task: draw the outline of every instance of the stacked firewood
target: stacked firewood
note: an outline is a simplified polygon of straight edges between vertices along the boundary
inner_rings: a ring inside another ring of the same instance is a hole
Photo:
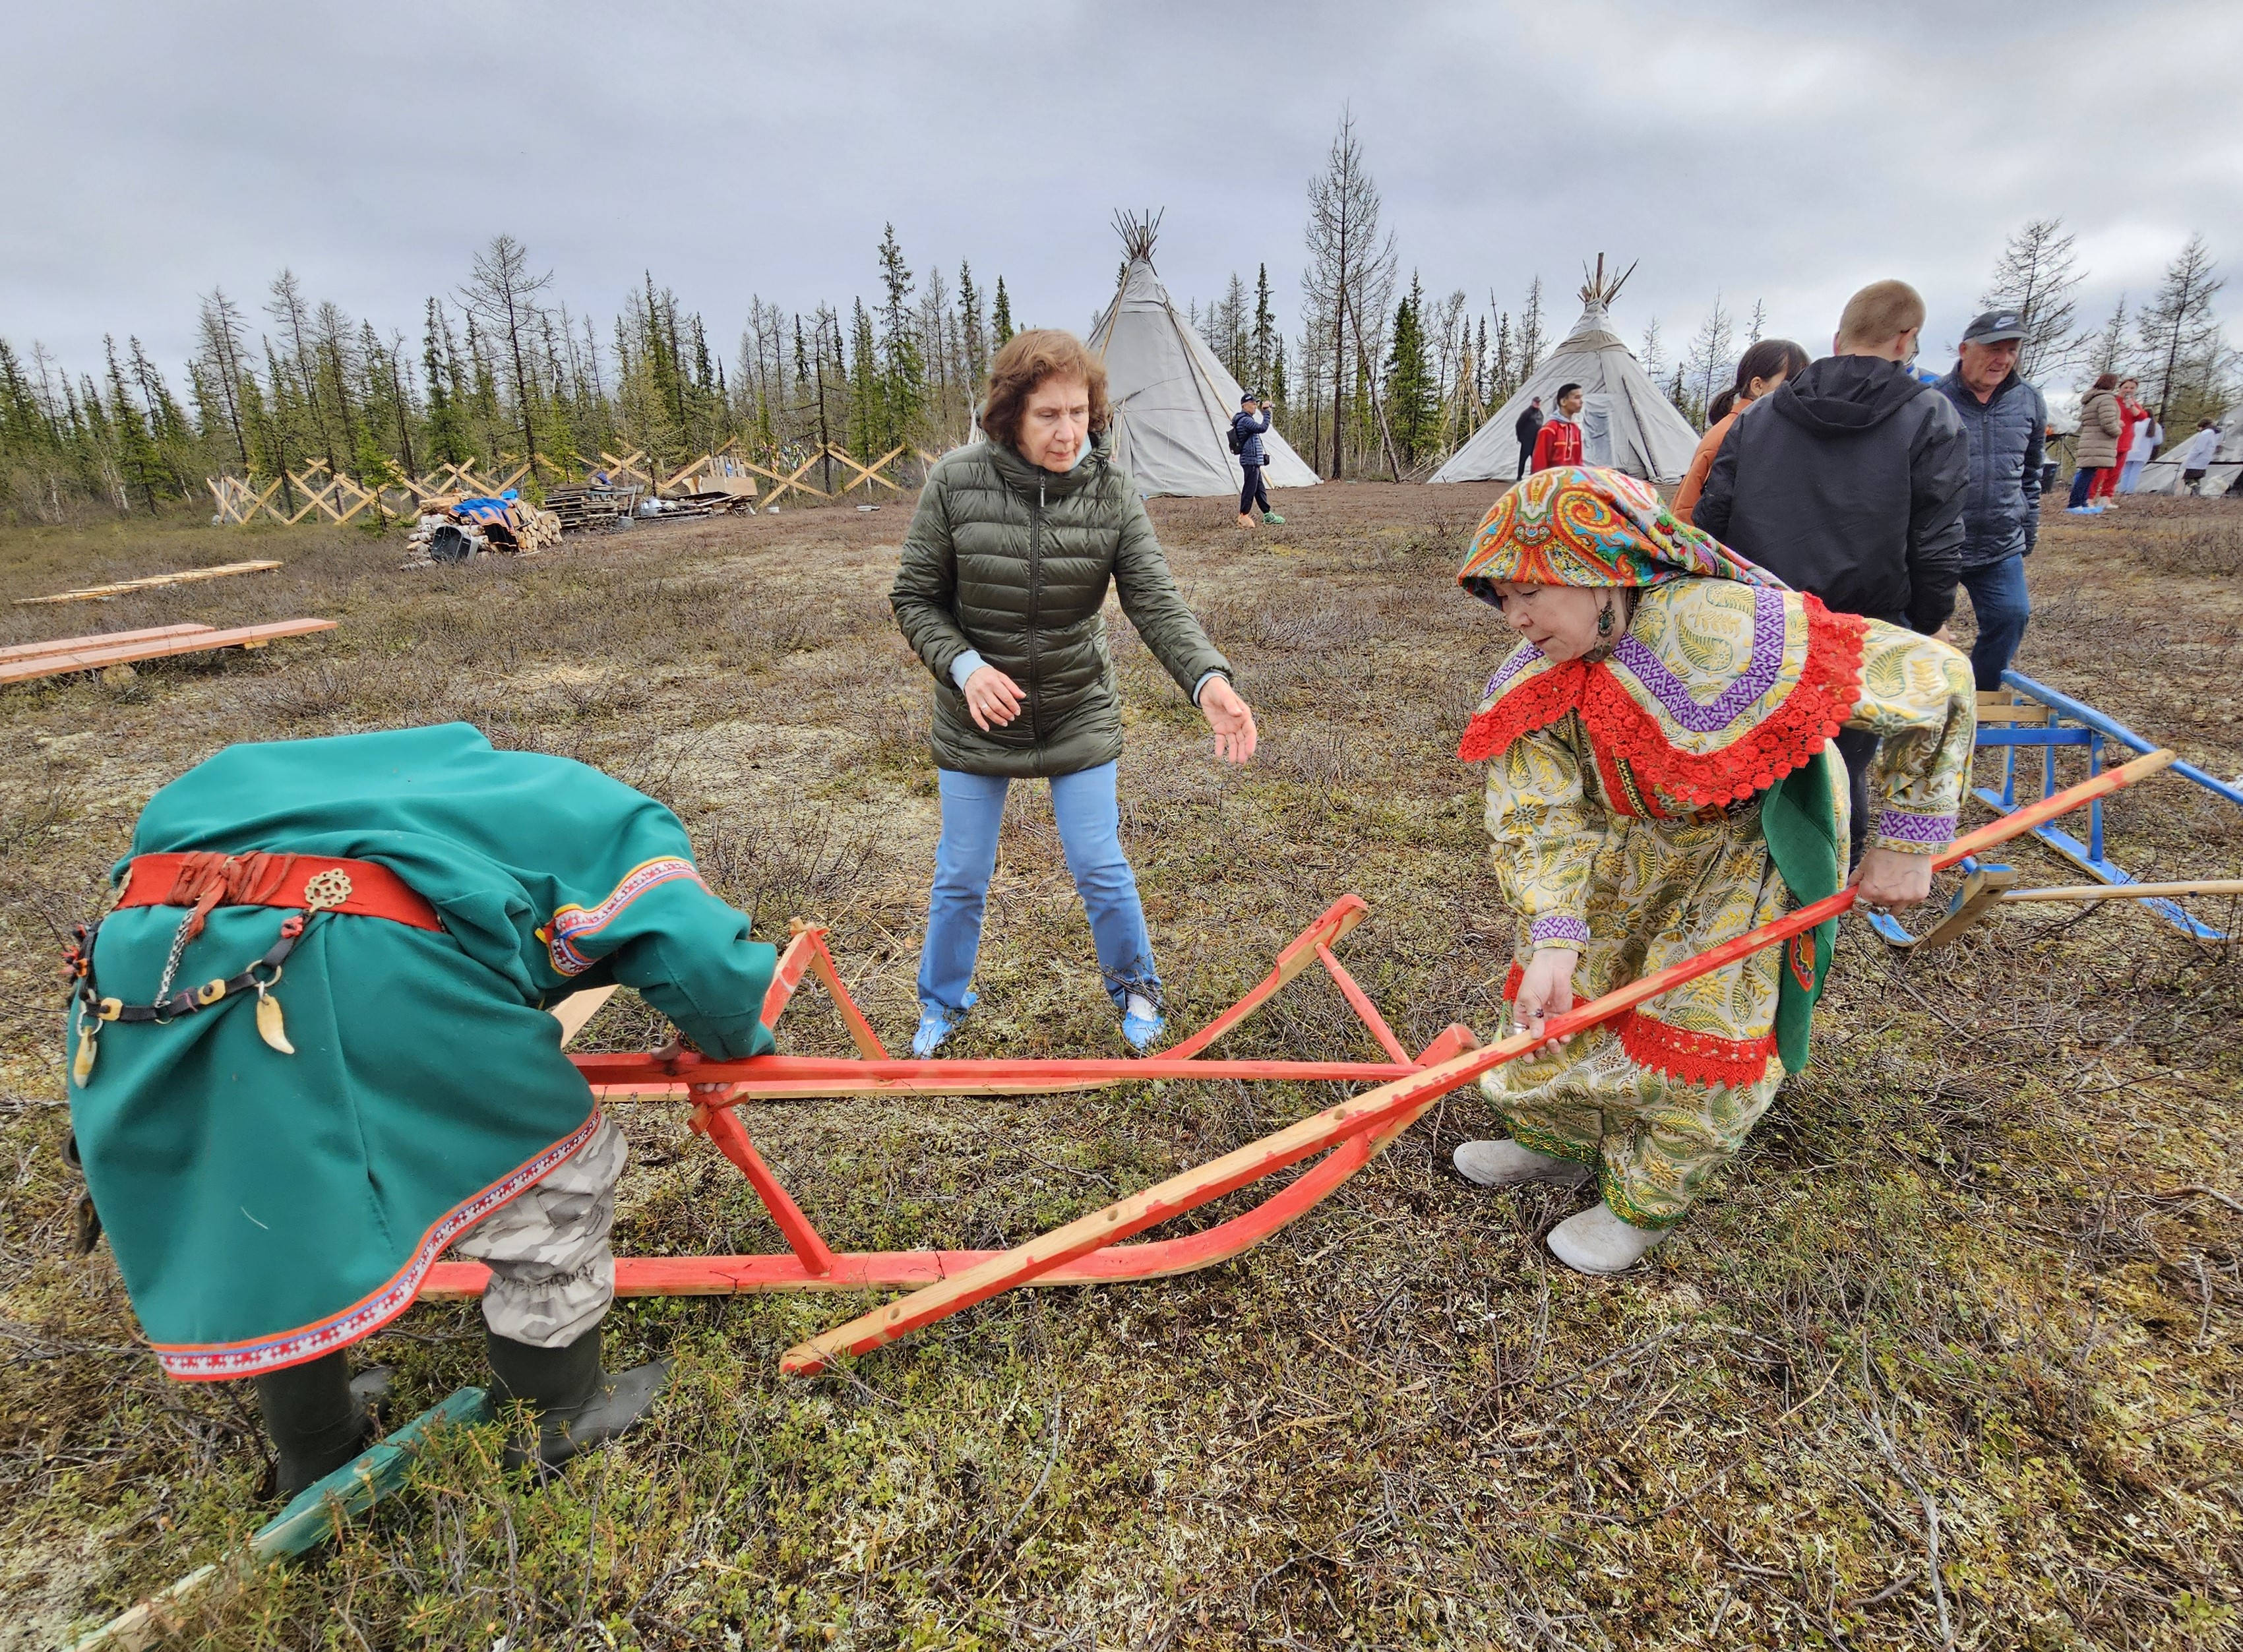
[[[415,569],[462,563],[477,556],[494,554],[534,556],[558,542],[562,529],[562,516],[510,497],[434,496],[424,501],[416,523],[407,536],[412,554],[402,568]]]

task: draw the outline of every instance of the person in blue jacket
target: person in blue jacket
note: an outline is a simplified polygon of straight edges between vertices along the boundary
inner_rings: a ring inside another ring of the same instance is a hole
[[[2023,561],[2036,547],[2040,508],[2047,407],[2039,391],[2019,376],[2016,367],[2024,334],[2020,312],[2011,309],[1983,313],[1964,331],[1957,367],[1936,387],[1955,408],[1970,441],[1970,463],[1965,497],[1960,579],[1970,595],[1978,629],[1970,659],[1979,691],[1997,691],[2024,633],[2031,614]]]

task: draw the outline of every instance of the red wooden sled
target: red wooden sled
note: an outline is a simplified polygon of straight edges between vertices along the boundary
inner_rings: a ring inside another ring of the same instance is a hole
[[[1359,897],[1346,895],[1284,949],[1269,976],[1208,1026],[1160,1057],[1136,1060],[891,1061],[836,974],[819,929],[799,929],[783,954],[762,1014],[769,1026],[813,969],[833,995],[863,1055],[856,1061],[769,1055],[731,1062],[637,1055],[574,1057],[590,1082],[612,1093],[686,1094],[694,1103],[691,1123],[742,1170],[789,1242],[790,1255],[617,1258],[617,1294],[628,1296],[913,1286],[913,1292],[791,1349],[780,1365],[789,1374],[815,1373],[844,1355],[861,1354],[1007,1290],[1029,1285],[1086,1285],[1158,1278],[1206,1268],[1249,1249],[1323,1201],[1445,1095],[1551,1040],[1585,1030],[1681,983],[1817,926],[1853,905],[1851,887],[1549,1021],[1541,1037],[1520,1033],[1483,1049],[1469,1028],[1453,1025],[1411,1059],[1330,949],[1368,911]],[[757,1153],[733,1110],[744,1099],[898,1093],[933,1095],[1067,1093],[1131,1081],[1218,1078],[1381,1081],[1374,1089],[1007,1251],[833,1252]],[[1203,1051],[1314,961],[1323,964],[1391,1060],[1384,1062],[1233,1061],[1202,1057]],[[2012,813],[1957,840],[1934,864],[1948,867],[2173,763],[2162,750]],[[1122,1241],[1321,1154],[1324,1156],[1253,1209],[1191,1236],[1132,1244]],[[478,1296],[488,1277],[481,1264],[446,1263],[433,1267],[421,1294],[433,1298]]]
[[[1411,1075],[1478,1045],[1469,1028],[1453,1025],[1412,1058],[1331,948],[1368,914],[1364,900],[1346,894],[1289,944],[1259,984],[1197,1033],[1155,1057],[1134,1059],[892,1060],[838,975],[819,927],[799,927],[782,954],[760,1015],[774,1028],[793,994],[813,971],[832,996],[862,1055],[852,1060],[772,1055],[730,1062],[649,1055],[583,1055],[571,1059],[603,1095],[670,1096],[692,1102],[690,1123],[741,1170],[789,1244],[788,1254],[616,1258],[618,1296],[717,1295],[775,1290],[825,1291],[924,1285],[948,1278],[1005,1253],[984,1251],[834,1252],[758,1154],[734,1110],[740,1102],[887,1094],[943,1096],[1065,1093],[1153,1080],[1382,1081]],[[1399,1131],[1364,1136],[1249,1212],[1189,1237],[1109,1248],[1041,1276],[1041,1284],[1087,1284],[1156,1278],[1205,1268],[1250,1248],[1306,1211],[1365,1164]],[[1305,969],[1320,962],[1389,1060],[1316,1062],[1215,1059],[1202,1054]],[[480,1296],[489,1273],[482,1264],[448,1261],[432,1267],[420,1295],[436,1299]]]

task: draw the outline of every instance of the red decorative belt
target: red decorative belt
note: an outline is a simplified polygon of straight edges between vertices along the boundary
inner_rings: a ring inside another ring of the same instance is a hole
[[[118,908],[163,905],[194,907],[205,914],[218,905],[249,905],[378,917],[424,930],[441,931],[441,921],[431,904],[389,868],[366,860],[259,852],[234,856],[214,852],[153,853],[132,858]]]

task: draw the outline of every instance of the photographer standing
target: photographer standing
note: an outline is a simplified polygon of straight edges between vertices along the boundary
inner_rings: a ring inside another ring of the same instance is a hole
[[[1271,428],[1271,403],[1249,392],[1241,396],[1241,410],[1234,416],[1229,440],[1231,449],[1239,460],[1243,475],[1239,506],[1239,526],[1251,529],[1256,524],[1252,511],[1258,504],[1263,523],[1282,526],[1285,519],[1272,511],[1263,473],[1268,459],[1260,437]]]

